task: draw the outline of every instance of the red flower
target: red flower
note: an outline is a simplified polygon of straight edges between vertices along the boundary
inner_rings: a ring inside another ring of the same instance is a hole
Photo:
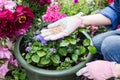
[[[12,36],[14,33],[14,27],[12,22],[14,18],[13,13],[9,10],[8,9],[0,11],[0,37],[3,37],[1,38]]]
[[[16,11],[14,12],[15,20],[14,18],[15,31],[17,36],[21,35],[25,33],[26,33],[26,32],[30,27],[31,24],[34,17],[34,15],[31,10],[30,8],[22,6],[23,5],[19,5],[16,7]]]
[[[107,0],[109,4],[112,4],[114,1],[115,0]]]
[[[0,37],[3,38],[7,37],[12,38],[16,36],[16,37],[25,33],[26,33],[26,32],[30,26],[34,17],[34,15],[30,9],[31,8],[24,7],[21,5],[20,5],[16,7],[16,11],[14,13],[7,9],[1,10],[0,13]]]
[[[50,4],[51,2],[51,0],[39,0],[39,4],[42,6],[44,6],[46,4]]]

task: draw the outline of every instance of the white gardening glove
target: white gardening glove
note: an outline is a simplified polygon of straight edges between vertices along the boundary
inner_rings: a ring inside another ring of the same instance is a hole
[[[79,16],[78,18],[78,13],[77,15],[69,17],[66,17],[59,20],[47,26],[48,29],[41,30],[41,37],[42,35],[45,39],[46,40],[56,40],[60,38],[62,38],[69,35],[79,27],[80,27],[84,24],[82,24],[82,20]],[[80,12],[79,15],[80,17]]]

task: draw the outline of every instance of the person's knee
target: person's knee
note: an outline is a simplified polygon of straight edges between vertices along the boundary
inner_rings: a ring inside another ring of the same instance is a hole
[[[103,42],[101,46],[101,51],[105,59],[113,61],[114,60],[116,59],[114,58],[118,59],[116,58],[120,56],[120,36],[115,36],[117,35],[113,36],[110,36],[104,39]]]
[[[104,52],[108,52],[112,50],[117,49],[117,48],[120,49],[120,36],[110,36],[104,39],[102,45],[101,45],[101,51],[104,53]],[[119,48],[118,48],[119,47]]]
[[[110,32],[107,32],[100,34],[97,35],[92,38],[94,46],[98,49],[101,49],[101,45],[104,39],[109,36],[114,34],[113,31],[108,31]]]

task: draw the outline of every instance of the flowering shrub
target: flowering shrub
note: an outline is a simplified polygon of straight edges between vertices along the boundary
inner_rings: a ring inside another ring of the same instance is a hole
[[[0,23],[1,21],[0,30],[0,37],[3,38],[7,37],[11,38],[15,36],[19,36],[25,33],[26,33],[26,32],[30,26],[34,16],[31,10],[29,9],[31,8],[27,8],[21,5],[19,5],[15,8],[17,9],[13,12],[8,9],[4,9],[0,11]]]
[[[34,15],[31,10],[30,8],[20,5],[17,5],[15,1],[1,0],[0,1],[0,61],[1,65],[0,70],[0,75],[4,77],[7,73],[9,71],[13,69],[18,66],[18,64],[16,60],[15,61],[13,54],[12,56],[12,52],[13,51],[9,50],[13,48],[10,46],[12,46],[11,42],[12,42],[18,37],[21,35],[25,34],[30,27],[31,24],[34,17]],[[9,68],[9,65],[11,65],[11,68]]]

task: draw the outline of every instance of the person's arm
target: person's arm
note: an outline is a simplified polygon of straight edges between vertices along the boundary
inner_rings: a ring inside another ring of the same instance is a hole
[[[118,18],[119,18],[115,9],[114,4],[111,5],[107,7],[102,10],[97,14],[84,16],[80,16],[76,14],[76,15],[66,17],[59,20],[53,23],[48,25],[48,27],[47,25],[48,29],[44,30],[41,31],[41,35],[44,37],[45,37],[46,40],[55,40],[69,35],[79,27],[84,27],[86,25],[106,25],[107,29],[111,29],[113,30],[117,28],[118,22]],[[53,31],[58,31],[54,34],[53,35]]]
[[[82,16],[81,17],[82,21],[84,25],[111,25],[111,20],[108,18],[101,14],[93,14],[95,15]]]
[[[114,30],[117,29],[118,23],[119,25],[119,21],[117,20],[119,20],[119,16],[118,16],[120,13],[118,12],[118,8],[117,10],[115,6],[117,5],[115,4],[119,4],[116,2],[114,5],[114,3],[108,6],[102,10],[97,14],[85,16],[80,17],[83,19],[83,23],[89,25],[89,24],[94,25],[106,25],[107,28],[110,29]],[[120,7],[118,5],[117,6]]]

